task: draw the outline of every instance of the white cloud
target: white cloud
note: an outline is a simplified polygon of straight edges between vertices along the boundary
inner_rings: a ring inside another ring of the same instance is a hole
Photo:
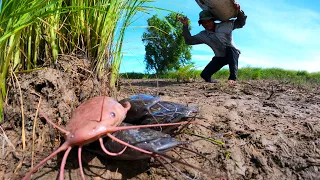
[[[279,68],[289,70],[305,70],[309,72],[320,72],[320,56],[315,54],[311,54],[308,56],[289,56],[285,57],[269,54],[263,54],[252,52],[245,52],[240,55],[239,62],[239,68],[247,67],[270,68]],[[201,54],[192,54],[192,60],[194,61],[197,68],[202,69],[211,61],[213,55]]]
[[[192,50],[193,52],[202,53],[200,52],[205,53],[212,53],[213,55],[213,53],[212,49],[208,46],[203,44],[199,45],[196,45],[192,46]]]
[[[271,68],[279,68],[289,70],[305,70],[309,72],[320,72],[320,56],[298,57],[280,57],[269,55],[249,54],[250,55],[246,55],[240,56],[239,61],[239,68],[244,67],[250,66],[250,67]]]
[[[303,4],[297,5],[302,2],[294,2],[281,0],[275,1],[259,1],[239,0],[248,17],[246,26],[242,29],[234,33],[237,43],[242,51],[242,55],[240,57],[239,64],[243,66],[260,67],[266,68],[273,67],[277,67],[285,69],[300,70],[306,70],[310,72],[320,72],[320,60],[319,58],[320,42],[318,37],[320,33],[320,15],[319,11],[312,10],[310,1],[307,1]]]
[[[245,4],[250,14],[248,14],[248,22],[245,29],[252,28],[253,31],[259,32],[261,39],[270,37],[268,38],[276,39],[276,41],[274,42],[285,41],[288,43],[300,44],[309,45],[315,45],[320,46],[320,42],[316,37],[319,35],[320,31],[320,13],[306,8],[306,6],[302,7],[298,7],[292,3],[287,3],[284,1],[278,0],[280,1],[249,1]]]
[[[195,61],[208,61],[209,62],[212,58],[214,55],[215,54],[209,55],[205,55],[193,54],[192,56],[192,60]]]

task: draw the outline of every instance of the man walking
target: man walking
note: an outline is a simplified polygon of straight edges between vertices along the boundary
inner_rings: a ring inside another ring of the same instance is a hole
[[[214,51],[215,55],[209,63],[204,69],[201,74],[201,77],[207,82],[215,83],[218,82],[210,77],[224,66],[228,64],[229,66],[230,75],[228,79],[228,83],[232,85],[236,82],[237,78],[238,64],[238,59],[240,54],[240,50],[235,47],[232,38],[232,31],[235,29],[241,28],[245,25],[247,17],[241,9],[239,4],[235,3],[234,5],[238,12],[236,20],[231,20],[223,22],[217,23],[215,22],[216,18],[212,15],[210,11],[206,10],[201,11],[199,15],[199,19],[198,23],[203,26],[205,30],[204,30],[194,36],[193,37],[188,29],[188,18],[179,18],[179,20],[183,25],[183,34],[186,44],[190,45],[203,44],[207,44]]]

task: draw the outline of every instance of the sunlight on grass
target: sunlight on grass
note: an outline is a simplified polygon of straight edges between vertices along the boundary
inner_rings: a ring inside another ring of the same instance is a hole
[[[2,114],[2,104],[7,92],[6,85],[7,76],[12,72],[17,72],[34,69],[42,66],[43,63],[52,65],[56,64],[60,56],[66,54],[75,54],[79,53],[86,54],[91,61],[91,70],[95,72],[97,76],[101,76],[105,74],[109,75],[110,87],[114,86],[115,82],[118,77],[122,54],[122,44],[126,28],[131,24],[134,16],[138,12],[147,12],[151,7],[142,6],[147,2],[151,2],[154,0],[71,0],[67,1],[57,0],[4,0],[1,5],[0,14],[0,76],[1,91],[0,100],[0,117]]]

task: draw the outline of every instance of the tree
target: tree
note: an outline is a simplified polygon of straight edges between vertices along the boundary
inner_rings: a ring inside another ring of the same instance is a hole
[[[146,52],[144,62],[145,60],[147,72],[154,70],[157,74],[160,74],[172,70],[177,70],[181,66],[185,65],[190,64],[191,55],[190,50],[191,50],[191,46],[185,44],[184,39],[182,33],[182,24],[176,19],[177,13],[171,13],[164,18],[166,19],[160,19],[155,15],[148,19],[148,27],[143,34],[143,41],[145,45],[145,50]]]

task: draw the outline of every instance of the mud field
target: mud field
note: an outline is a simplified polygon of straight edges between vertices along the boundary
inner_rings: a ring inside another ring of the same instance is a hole
[[[186,147],[201,154],[206,158],[181,149],[166,154],[180,159],[209,173],[200,172],[195,169],[173,162],[178,171],[170,165],[166,165],[172,175],[160,164],[152,158],[144,160],[124,161],[111,159],[83,150],[83,160],[84,172],[87,179],[175,179],[201,179],[291,179],[320,179],[320,87],[303,87],[271,81],[254,81],[238,82],[237,86],[231,87],[224,82],[217,84],[211,84],[200,81],[185,83],[178,82],[174,80],[128,80],[122,79],[118,84],[118,90],[116,94],[111,94],[105,90],[105,79],[94,79],[88,68],[88,64],[85,59],[76,58],[72,61],[60,59],[58,67],[21,74],[17,74],[17,78],[12,78],[9,82],[10,88],[5,106],[5,120],[0,123],[2,129],[0,135],[1,152],[0,150],[0,179],[20,179],[30,170],[32,162],[36,164],[46,157],[64,142],[62,134],[47,124],[44,120],[37,118],[35,125],[35,140],[32,146],[33,127],[39,101],[41,101],[40,108],[47,116],[62,127],[66,125],[70,118],[72,111],[84,101],[95,96],[106,94],[120,100],[135,94],[147,94],[160,96],[161,99],[191,106],[198,106],[199,110],[196,120],[199,124],[190,125],[176,138],[182,141],[192,141],[202,137],[211,138],[211,142],[203,140],[187,144]],[[63,152],[56,157],[50,160],[33,175],[31,179],[57,179]],[[65,170],[65,179],[81,179],[77,157],[77,148],[73,148],[68,158]],[[22,122],[23,118],[25,122],[25,140],[22,139]],[[34,158],[31,157],[34,150]]]

